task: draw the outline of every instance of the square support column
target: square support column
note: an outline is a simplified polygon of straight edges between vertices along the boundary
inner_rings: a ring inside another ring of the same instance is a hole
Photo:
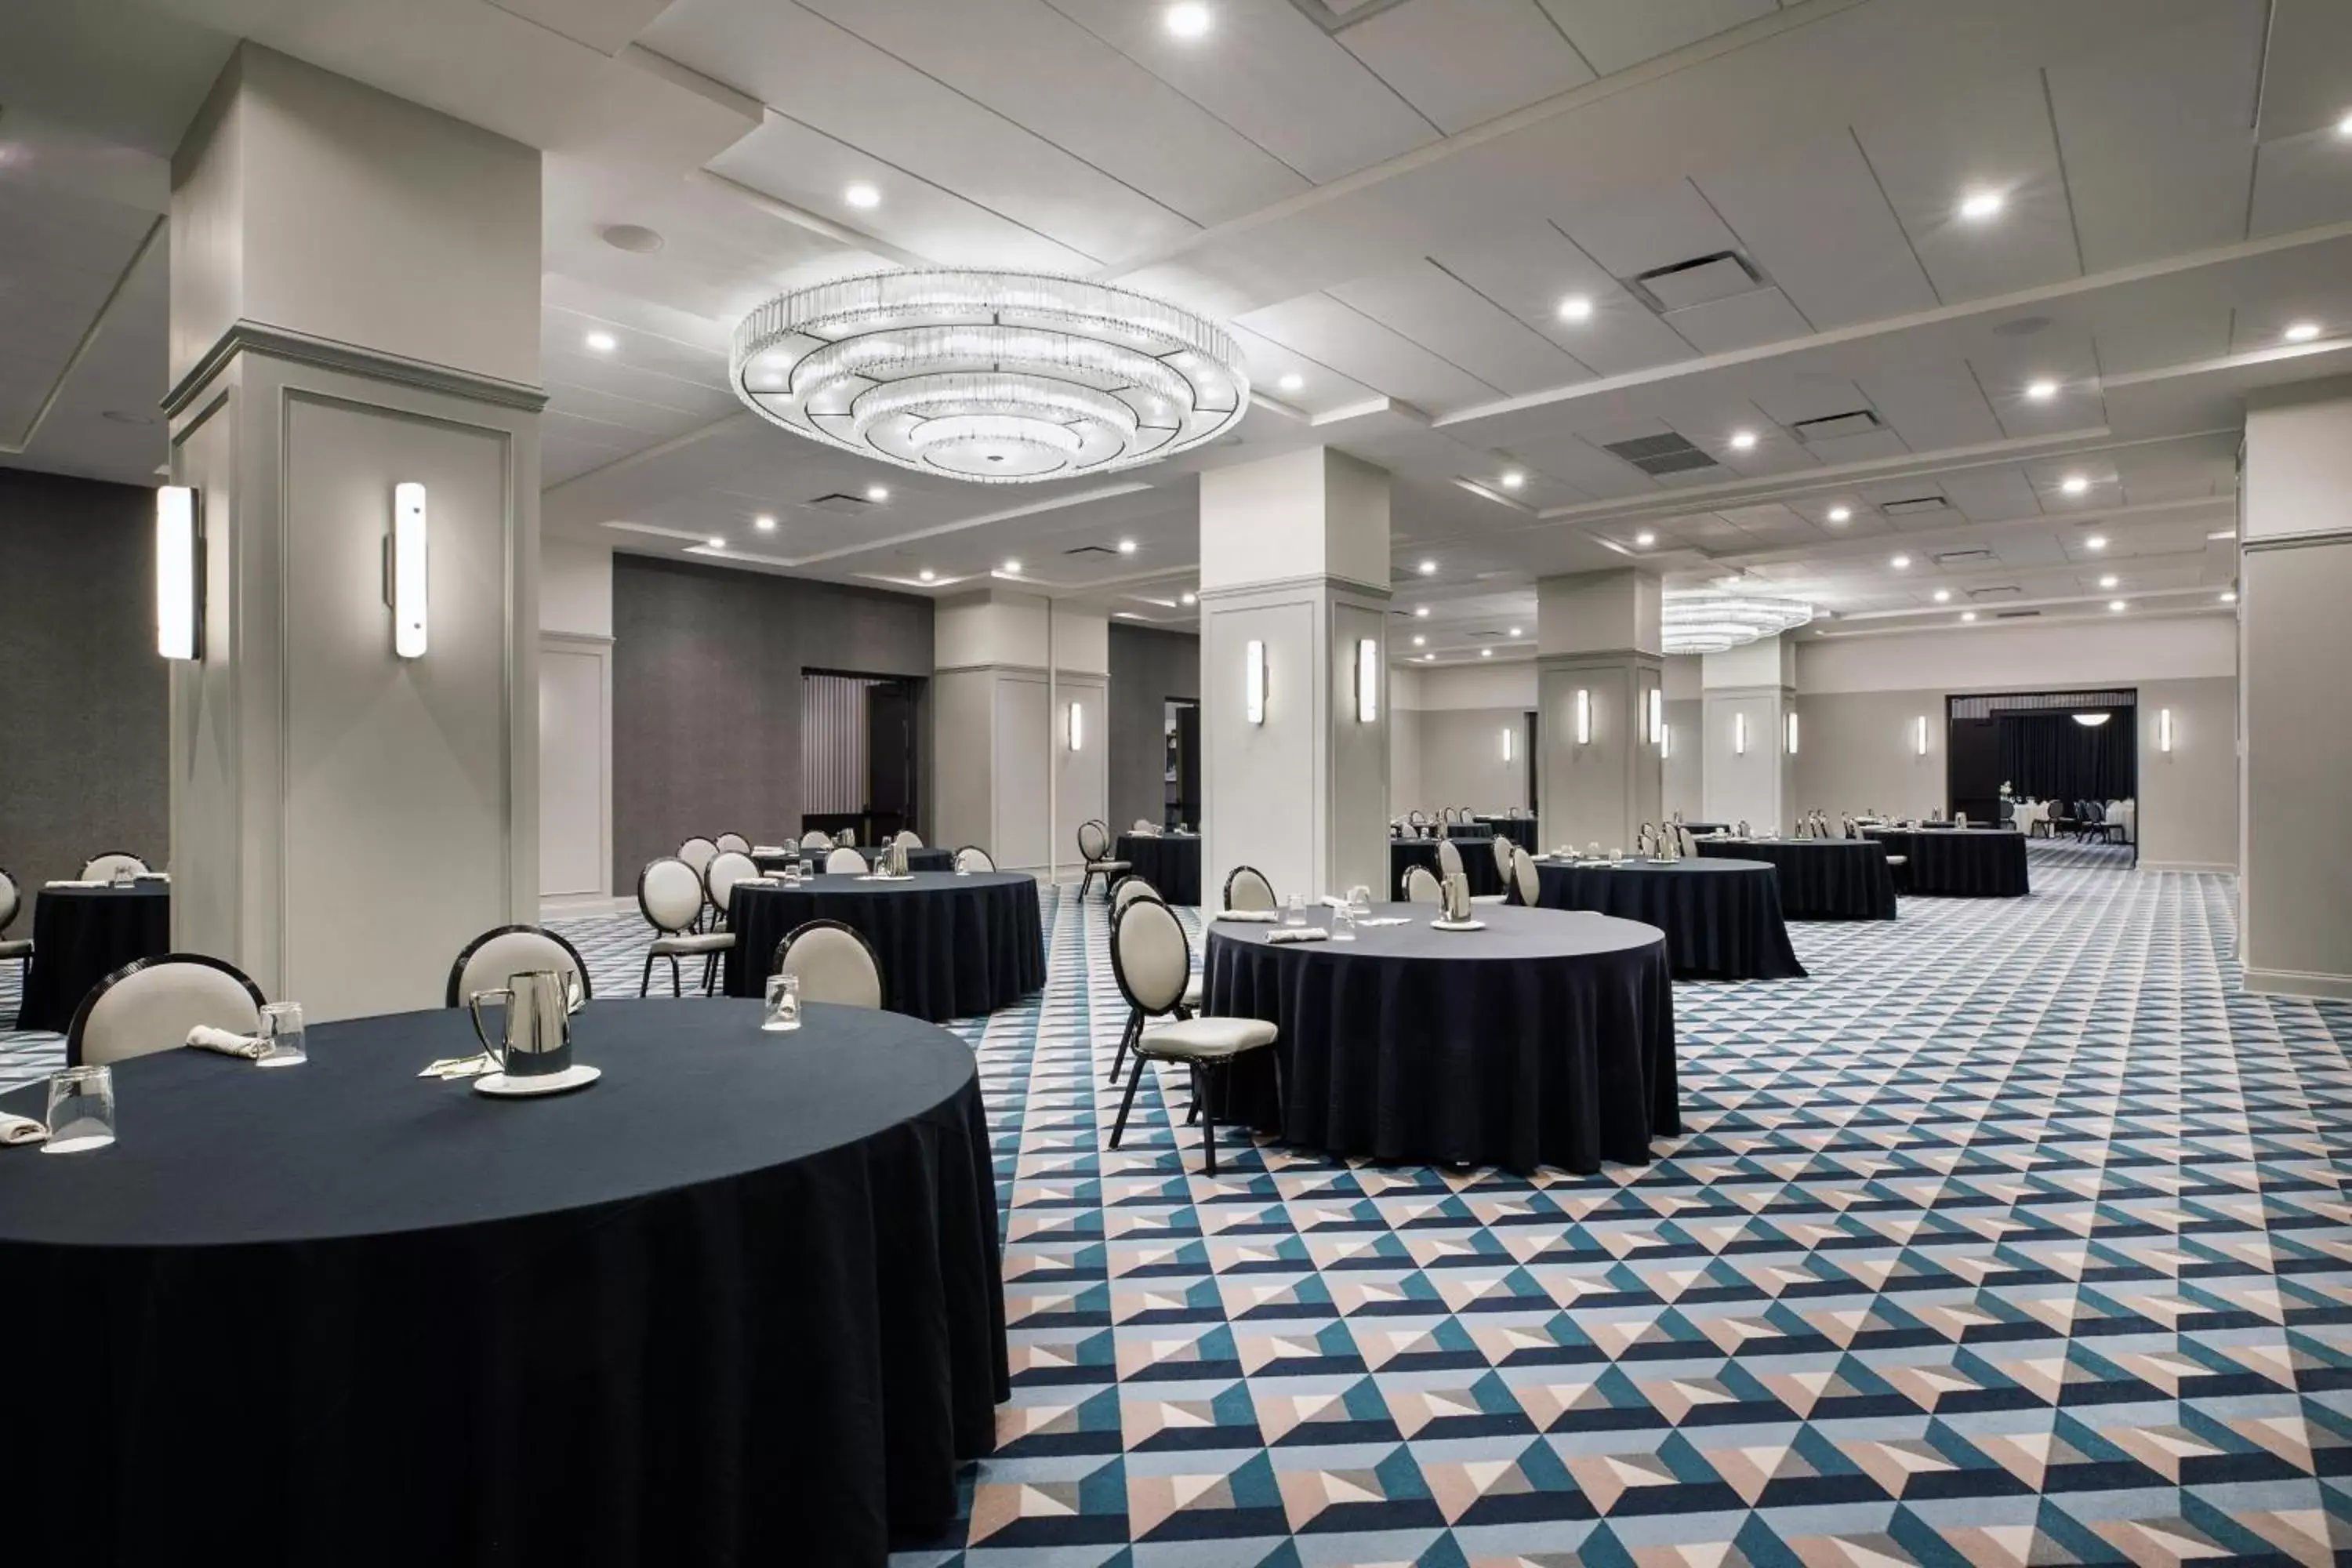
[[[1788,720],[1795,706],[1794,644],[1786,637],[1769,637],[1726,652],[1706,654],[1702,660],[1703,819],[1735,824],[1745,820],[1757,831],[1791,831],[1798,805],[1793,799],[1793,758],[1788,749]]]
[[[1648,573],[1622,570],[1545,579],[1538,582],[1538,822],[1545,844],[1633,848],[1641,825],[1661,819],[1663,775],[1659,741],[1651,722],[1652,708],[1664,677],[1660,643],[1661,580]]]

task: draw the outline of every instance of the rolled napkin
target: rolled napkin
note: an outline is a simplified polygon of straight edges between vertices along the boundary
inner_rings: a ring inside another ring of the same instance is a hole
[[[44,889],[79,889],[106,888],[112,885],[110,880],[100,879],[54,879],[45,882]]]
[[[49,1131],[46,1125],[36,1120],[0,1111],[0,1146],[13,1146],[43,1142],[48,1138]]]
[[[756,857],[764,856],[781,856],[787,853],[786,847],[760,845],[752,847],[751,853]]]
[[[1226,910],[1219,913],[1214,919],[1223,921],[1255,923],[1276,923],[1279,918],[1279,911],[1251,910]]]
[[[1282,944],[1327,941],[1329,937],[1328,930],[1319,927],[1280,928],[1270,932],[1265,941],[1270,944]]]
[[[269,1042],[265,1038],[246,1036],[207,1026],[200,1026],[191,1028],[185,1042],[189,1047],[204,1049],[253,1060],[258,1060],[269,1051]]]

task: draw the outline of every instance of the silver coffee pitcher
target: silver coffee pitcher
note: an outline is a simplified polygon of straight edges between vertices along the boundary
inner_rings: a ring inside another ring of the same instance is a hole
[[[578,974],[569,971],[535,971],[513,973],[506,986],[474,992],[467,1002],[478,1039],[495,1068],[511,1079],[561,1073],[572,1066],[571,1016],[584,1005],[585,993]],[[485,1001],[502,1000],[506,1005],[502,1038],[497,1045],[490,1040],[482,1013]]]

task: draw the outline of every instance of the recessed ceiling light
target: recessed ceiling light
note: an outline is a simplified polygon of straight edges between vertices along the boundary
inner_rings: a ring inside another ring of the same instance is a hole
[[[1594,301],[1587,295],[1571,295],[1562,300],[1558,308],[1558,313],[1561,320],[1571,321],[1583,321],[1591,318],[1595,310]]]
[[[1911,559],[1907,554],[1898,553],[1891,558],[1891,565],[1896,569],[1907,569],[1911,563]]]
[[[1431,613],[1428,606],[1423,605],[1414,607],[1413,614],[1416,618],[1427,618]]]
[[[727,542],[723,536],[711,536],[707,541],[708,547],[714,550],[723,549]]]
[[[1421,656],[1423,662],[1427,662],[1433,661],[1435,655],[1433,653],[1425,653]]]
[[[1654,531],[1644,530],[1635,535],[1634,542],[1637,546],[1645,548],[1654,545],[1657,537]]]
[[[772,515],[761,514],[754,518],[755,527],[763,531],[772,531],[777,525],[776,520]]]
[[[2028,398],[2036,401],[2045,401],[2054,398],[2059,389],[2057,382],[2048,379],[2039,379],[2029,384],[2024,391]]]
[[[885,502],[889,497],[890,492],[887,487],[878,484],[867,486],[866,494],[868,500],[872,502]]]
[[[1133,554],[1138,548],[1137,542],[1132,539],[1121,539],[1118,543],[1118,551],[1123,554]]]
[[[1521,627],[1514,626],[1508,628],[1508,636],[1513,638],[1521,637],[1522,632]]]
[[[1297,373],[1290,373],[1281,376],[1278,383],[1279,389],[1286,392],[1295,393],[1302,390],[1305,384],[1305,378]]]
[[[877,187],[869,183],[858,182],[845,187],[842,199],[851,207],[864,210],[877,207],[883,198]]]
[[[1022,568],[1020,560],[1014,559],[1008,559],[1003,563],[1003,571],[1009,574],[1018,574]]]
[[[1483,647],[1479,650],[1481,658],[1492,658],[1493,649],[1490,647]]]
[[[1197,602],[1197,595],[1189,591],[1182,594],[1180,600],[1181,604],[1187,606],[1194,605]]]
[[[2084,543],[2085,548],[2091,551],[2103,551],[2106,546],[2107,541],[2104,535],[2094,534],[2084,537]]]
[[[1420,574],[1426,576],[1435,574],[1438,569],[1437,563],[1434,560],[1425,559],[1418,563],[1417,570]]]
[[[2107,606],[2110,612],[2121,612],[2126,609],[2126,601],[2120,599],[2110,600]]]
[[[1946,603],[1949,601],[1952,593],[1948,589],[1937,589],[1933,595],[1935,602],[1939,603]]]
[[[1840,505],[1830,509],[1827,514],[1827,521],[1833,524],[1842,524],[1851,520],[1852,513],[1851,509],[1845,506]]]
[[[1500,477],[1500,483],[1506,489],[1517,489],[1524,484],[1525,475],[1521,470],[1510,469],[1503,472]]]
[[[1213,17],[1209,5],[1191,0],[1170,5],[1164,13],[1164,24],[1170,34],[1183,38],[1196,38],[1203,36],[1212,28]]]
[[[2225,589],[2220,594],[2220,601],[2226,604],[2232,604],[2237,601],[2238,595],[2235,590]]]
[[[1977,612],[1971,610],[1962,612],[1959,618],[1964,623],[1973,623],[1977,618]]]
[[[1426,635],[1416,634],[1412,640],[1414,647],[1424,647],[1426,643]]]
[[[586,334],[583,341],[586,347],[593,353],[609,353],[617,348],[617,339],[611,333],[596,330]]]
[[[2104,574],[2099,580],[2098,584],[2102,589],[2112,590],[2118,585],[2119,579],[2115,574]]]
[[[2005,205],[2005,196],[1998,191],[1979,190],[1966,194],[1958,207],[1960,217],[1972,221],[1986,221],[1999,215]]]
[[[2292,342],[2301,342],[2312,341],[2320,335],[2321,328],[2315,321],[2298,321],[2288,325],[2283,335],[2286,341]]]
[[[2352,112],[2348,112],[2338,121],[2336,127],[2336,132],[2338,136],[2352,139]]]
[[[2062,482],[2061,489],[2063,493],[2071,496],[2077,496],[2086,493],[2089,487],[2089,480],[2085,476],[2075,475],[2066,477]]]
[[[1757,444],[1758,437],[1753,431],[1741,430],[1734,433],[1730,438],[1730,446],[1737,450],[1744,450],[1752,449]]]
[[[927,583],[934,581],[936,575],[933,570],[925,567],[918,572],[919,580]]]

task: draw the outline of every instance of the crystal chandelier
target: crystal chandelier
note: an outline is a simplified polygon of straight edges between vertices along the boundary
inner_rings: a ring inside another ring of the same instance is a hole
[[[1663,604],[1663,650],[1669,654],[1698,654],[1720,652],[1802,626],[1815,617],[1812,605],[1800,600],[1708,591],[1666,595]]]
[[[1217,324],[1168,303],[1122,289],[1049,275],[977,270],[908,270],[864,276],[794,290],[761,305],[737,327],[730,357],[735,393],[759,415],[801,436],[919,471],[987,483],[1038,481],[1136,467],[1202,444],[1238,426],[1249,405],[1250,382],[1233,341]]]

